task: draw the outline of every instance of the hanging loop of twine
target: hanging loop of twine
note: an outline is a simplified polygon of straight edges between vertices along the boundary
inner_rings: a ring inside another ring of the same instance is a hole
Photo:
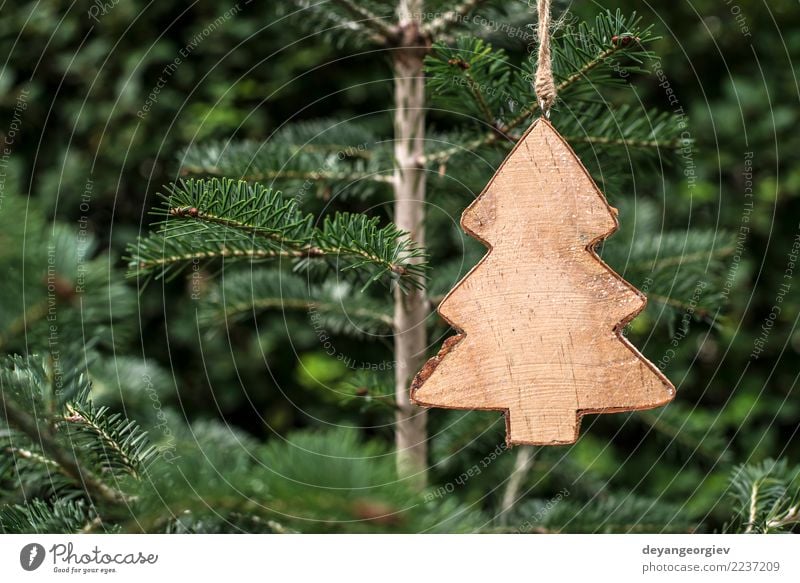
[[[557,92],[552,69],[550,39],[551,11],[551,0],[538,0],[538,38],[539,44],[537,68],[535,78],[534,89],[542,114],[549,119],[550,115],[550,110],[557,96]]]

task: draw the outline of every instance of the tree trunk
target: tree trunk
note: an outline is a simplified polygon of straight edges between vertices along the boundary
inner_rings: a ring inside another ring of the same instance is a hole
[[[395,101],[394,124],[394,166],[395,222],[399,228],[408,231],[412,239],[422,248],[425,243],[424,221],[425,211],[425,177],[422,162],[424,151],[425,125],[425,85],[423,71],[423,60],[429,46],[420,33],[422,9],[422,0],[400,0],[397,12],[401,33],[398,46],[392,49]],[[410,404],[409,391],[410,380],[424,363],[427,341],[425,320],[428,314],[428,302],[424,288],[406,293],[396,288],[395,293],[394,328],[395,386],[397,411],[396,416],[396,432],[397,463],[399,475],[411,479],[416,487],[421,488],[426,485],[427,459],[427,412]]]

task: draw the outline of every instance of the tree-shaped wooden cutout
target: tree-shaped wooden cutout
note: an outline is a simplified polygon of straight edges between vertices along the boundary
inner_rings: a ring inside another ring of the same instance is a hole
[[[564,444],[576,441],[583,413],[608,413],[653,408],[671,401],[675,393],[673,385],[622,336],[621,328],[645,307],[646,297],[610,269],[594,252],[594,246],[617,229],[616,215],[570,147],[547,121],[539,118],[524,135],[481,194],[465,211],[460,222],[467,233],[489,246],[489,253],[442,301],[438,313],[460,333],[446,340],[438,355],[429,360],[413,381],[410,396],[419,405],[442,408],[505,410],[508,444]]]

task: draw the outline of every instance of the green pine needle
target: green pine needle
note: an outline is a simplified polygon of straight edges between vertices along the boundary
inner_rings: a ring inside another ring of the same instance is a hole
[[[734,505],[735,516],[725,530],[748,533],[770,533],[791,531],[796,525],[800,524],[800,466],[790,467],[785,460],[776,461],[769,459],[757,464],[743,464],[736,467],[730,479],[729,489]]]

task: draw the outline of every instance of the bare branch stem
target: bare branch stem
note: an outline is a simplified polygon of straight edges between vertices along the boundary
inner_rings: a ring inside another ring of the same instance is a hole
[[[385,22],[379,17],[367,9],[357,4],[351,0],[329,0],[334,4],[338,5],[352,16],[358,19],[357,23],[365,28],[370,29],[376,34],[371,39],[379,43],[388,44],[396,37],[397,31],[390,25]]]

